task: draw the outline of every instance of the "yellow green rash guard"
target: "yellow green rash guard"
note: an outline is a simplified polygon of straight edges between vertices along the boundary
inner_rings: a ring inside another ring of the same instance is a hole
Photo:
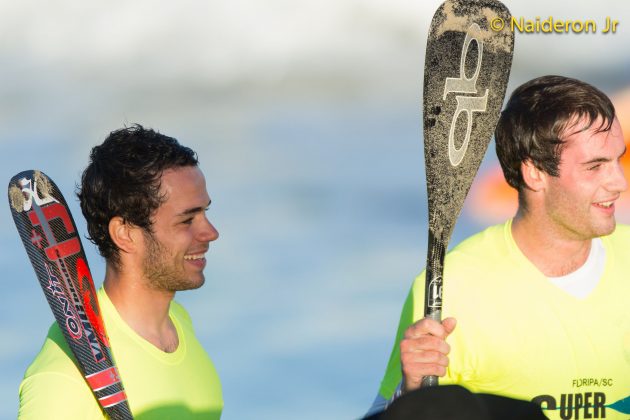
[[[468,239],[455,248],[446,256],[443,291],[443,315],[455,317],[459,324],[447,340],[451,347],[446,377],[440,379],[440,384],[459,384],[475,392],[490,393],[539,402],[549,419],[630,419],[630,227],[618,225],[614,233],[602,239],[606,255],[604,273],[594,290],[585,298],[579,299],[554,286],[519,250],[511,234],[511,220],[504,224],[492,227]],[[404,305],[394,346],[379,392],[382,398],[390,399],[402,378],[399,344],[407,327],[423,316],[425,272],[416,278]]]
[[[130,407],[135,419],[219,419],[223,408],[222,390],[218,375],[212,362],[194,335],[191,319],[183,307],[175,302],[171,303],[169,314],[177,330],[179,345],[174,353],[163,352],[135,333],[121,318],[102,287],[98,292],[99,303],[115,360],[126,391]],[[19,419],[105,419],[104,415],[76,365],[60,330],[55,322],[51,327],[42,349],[26,372],[19,391],[20,396]]]

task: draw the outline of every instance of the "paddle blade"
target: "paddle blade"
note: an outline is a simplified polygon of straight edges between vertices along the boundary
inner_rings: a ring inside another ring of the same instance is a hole
[[[510,73],[514,43],[514,33],[509,30],[510,14],[507,8],[498,1],[447,0],[437,10],[431,23],[426,52],[424,83],[423,110],[425,153],[429,207],[429,229],[447,244],[470,187],[485,153],[499,117]]]
[[[449,240],[467,194],[485,153],[499,117],[510,73],[514,43],[514,34],[509,29],[511,15],[504,5],[494,0],[446,0],[433,16],[427,43],[425,66],[423,108],[424,143],[428,198],[429,226],[425,292],[425,316],[439,321],[441,317],[444,259]],[[423,386],[437,386],[437,376],[428,376],[423,379]]]
[[[132,418],[123,387],[111,354],[91,274],[76,226],[64,197],[54,182],[42,172],[30,170],[19,173],[12,178],[8,187],[9,204],[15,224],[31,263],[55,318],[66,340],[76,359],[78,367],[102,408],[112,420],[127,420]]]

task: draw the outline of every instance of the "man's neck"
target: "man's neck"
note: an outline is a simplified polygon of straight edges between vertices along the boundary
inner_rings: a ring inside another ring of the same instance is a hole
[[[121,317],[136,333],[164,352],[174,352],[178,346],[178,339],[175,327],[169,316],[170,304],[176,293],[151,288],[146,282],[142,281],[142,273],[131,273],[115,269],[107,264],[104,286],[106,293]]]
[[[528,260],[533,263],[546,277],[557,277],[566,275],[580,268],[587,260],[590,250],[592,239],[573,238],[560,230],[562,229],[552,224],[547,218],[538,218],[525,211],[519,210],[512,223],[512,235],[518,247]]]

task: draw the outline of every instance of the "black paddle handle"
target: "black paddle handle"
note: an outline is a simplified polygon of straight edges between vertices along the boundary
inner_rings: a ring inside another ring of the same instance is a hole
[[[441,322],[443,279],[444,261],[447,244],[442,238],[436,236],[430,228],[429,233],[425,282],[425,300],[424,317]],[[422,381],[422,387],[433,386],[438,386],[438,376],[425,376]]]

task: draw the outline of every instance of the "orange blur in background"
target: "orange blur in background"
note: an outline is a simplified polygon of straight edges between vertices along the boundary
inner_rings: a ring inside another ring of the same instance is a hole
[[[517,207],[517,192],[508,185],[504,178],[498,162],[491,167],[480,171],[471,188],[466,210],[471,217],[484,225],[489,224],[499,223],[515,215]],[[626,145],[629,150],[622,159],[622,164],[627,180],[630,173],[630,87],[611,98],[623,131]],[[630,189],[622,194],[620,199],[616,204],[616,220],[622,223],[630,223]],[[495,153],[489,149],[488,153]]]

